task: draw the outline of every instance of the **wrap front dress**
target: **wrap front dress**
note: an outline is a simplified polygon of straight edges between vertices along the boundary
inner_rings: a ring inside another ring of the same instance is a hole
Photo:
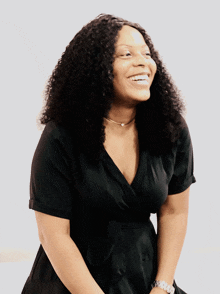
[[[150,213],[156,213],[164,202],[169,194],[178,194],[187,189],[195,180],[193,173],[193,153],[191,139],[187,125],[183,128],[180,137],[168,154],[155,156],[140,147],[140,154],[138,170],[132,183],[128,183],[107,152],[104,149],[97,164],[91,162],[86,155],[77,150],[77,143],[66,128],[57,125],[52,121],[46,124],[34,155],[31,172],[29,208],[47,214],[70,220],[71,237],[78,247],[92,275],[103,290],[105,294],[150,294],[151,284],[155,279],[157,268],[157,236],[150,218]],[[60,280],[53,268],[41,244],[30,274],[23,289],[22,294],[63,294],[70,293]],[[185,293],[174,284],[177,293]]]

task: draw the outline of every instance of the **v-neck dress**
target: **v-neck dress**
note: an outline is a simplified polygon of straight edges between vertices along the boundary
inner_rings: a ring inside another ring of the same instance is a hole
[[[193,153],[191,140],[187,124],[183,129],[180,137],[168,154],[155,156],[140,147],[139,165],[133,181],[130,185],[104,149],[98,162],[91,162],[87,156],[76,148],[77,143],[66,128],[57,125],[53,122],[48,122],[44,129],[34,155],[31,169],[30,192],[29,208],[47,214],[70,220],[71,237],[78,247],[92,275],[103,290],[105,294],[145,294],[150,293],[151,285],[155,278],[157,270],[157,236],[153,225],[150,220],[150,214],[157,212],[166,199],[168,195],[181,193],[196,181],[193,172]],[[30,274],[23,289],[22,294],[63,294],[70,293],[61,281],[54,270],[41,244]],[[184,292],[174,284],[176,290],[175,294]]]

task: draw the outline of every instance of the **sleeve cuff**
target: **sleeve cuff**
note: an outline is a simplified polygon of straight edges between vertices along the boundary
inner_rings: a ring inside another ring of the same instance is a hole
[[[48,207],[47,207],[38,202],[38,201],[32,199],[30,200],[29,201],[29,209],[31,209],[40,212],[50,215],[66,219],[71,219],[71,212],[58,210],[59,209],[55,209]]]
[[[177,185],[174,187],[168,189],[168,195],[171,195],[181,193],[185,191],[190,185],[196,182],[196,180],[194,176],[193,174],[188,180],[183,183],[185,184]]]

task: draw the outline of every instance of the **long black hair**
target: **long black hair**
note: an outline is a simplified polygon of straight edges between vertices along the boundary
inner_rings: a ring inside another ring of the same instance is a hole
[[[108,113],[111,107],[114,95],[113,82],[113,65],[115,49],[118,33],[124,25],[128,25],[136,29],[142,34],[144,39],[150,50],[152,57],[156,63],[157,69],[151,88],[151,96],[149,100],[140,103],[137,107],[136,120],[140,141],[143,148],[148,148],[151,153],[157,155],[168,152],[179,136],[184,121],[181,114],[184,112],[184,105],[179,92],[153,45],[151,39],[143,28],[138,24],[127,21],[109,14],[101,14],[82,28],[75,36],[66,48],[55,68],[46,86],[45,97],[46,102],[40,118],[40,123],[45,124],[52,120],[58,125],[63,125],[71,131],[80,150],[86,153],[92,158],[99,158],[99,154],[103,149],[103,144],[105,140],[105,132],[103,124],[103,119]]]

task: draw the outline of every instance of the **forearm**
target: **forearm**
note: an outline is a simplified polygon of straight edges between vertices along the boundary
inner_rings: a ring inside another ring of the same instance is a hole
[[[70,292],[74,294],[102,294],[104,293],[93,278],[88,269],[79,250],[71,238],[67,235],[57,235],[50,238],[48,237],[41,240],[42,245],[55,271],[60,279]]]
[[[166,214],[158,217],[158,245],[157,243],[158,251],[158,269],[157,273],[156,280],[165,280],[168,284],[172,284],[174,279],[175,270],[180,256],[186,233],[187,225],[187,216],[186,212],[181,214]]]

